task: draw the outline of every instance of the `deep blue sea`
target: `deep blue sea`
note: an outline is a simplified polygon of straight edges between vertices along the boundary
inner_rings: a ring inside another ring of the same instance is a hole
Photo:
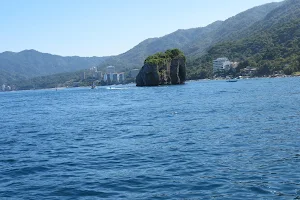
[[[0,199],[18,200],[63,199],[128,199],[132,200],[155,199],[174,199],[185,200],[208,199],[300,199],[300,78],[251,79],[230,83],[223,80],[187,82],[185,85],[141,88],[130,85],[99,87],[93,90],[89,88],[75,88],[71,89],[23,91],[0,93]]]

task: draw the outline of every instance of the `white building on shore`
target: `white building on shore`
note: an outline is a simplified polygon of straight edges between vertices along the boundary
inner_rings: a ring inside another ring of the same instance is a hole
[[[108,79],[111,81],[113,81],[114,77],[113,79],[114,76],[114,73],[109,73],[108,75]]]
[[[125,72],[116,72],[115,67],[113,66],[107,66],[106,68],[106,72],[104,73],[102,77],[103,77],[102,81],[108,84],[117,84],[124,83],[125,81]]]
[[[228,58],[224,57],[223,58],[219,58],[213,61],[213,72],[215,73],[219,71],[228,71],[231,67],[231,63]]]
[[[119,83],[123,83],[125,80],[125,74],[126,73],[122,72],[118,74],[118,79]]]
[[[108,74],[106,72],[103,77],[103,81],[106,82],[108,81]]]

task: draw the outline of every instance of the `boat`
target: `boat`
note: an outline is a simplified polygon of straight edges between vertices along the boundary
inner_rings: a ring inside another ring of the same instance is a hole
[[[91,89],[95,89],[96,87],[95,81],[94,83],[93,81],[91,88]]]
[[[237,82],[237,79],[229,79],[225,82]]]

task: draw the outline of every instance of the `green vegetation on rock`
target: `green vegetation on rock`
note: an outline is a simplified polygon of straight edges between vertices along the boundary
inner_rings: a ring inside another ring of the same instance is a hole
[[[161,52],[155,54],[150,56],[145,60],[144,64],[148,64],[161,65],[165,64],[173,59],[186,59],[184,53],[178,49],[170,49],[172,50],[167,50],[165,53]]]
[[[160,52],[150,56],[145,60],[144,64],[136,78],[136,86],[154,86],[172,84],[183,84],[186,79],[186,59],[184,53],[178,49],[170,49],[164,53]]]

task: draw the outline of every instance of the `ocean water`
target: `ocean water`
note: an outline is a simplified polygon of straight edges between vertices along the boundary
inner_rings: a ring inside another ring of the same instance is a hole
[[[234,83],[222,81],[197,81],[178,86],[152,87],[139,88],[132,85],[101,87],[93,90],[86,88],[8,92],[0,94],[0,199],[34,199],[182,199],[300,199],[300,78],[245,79]]]

